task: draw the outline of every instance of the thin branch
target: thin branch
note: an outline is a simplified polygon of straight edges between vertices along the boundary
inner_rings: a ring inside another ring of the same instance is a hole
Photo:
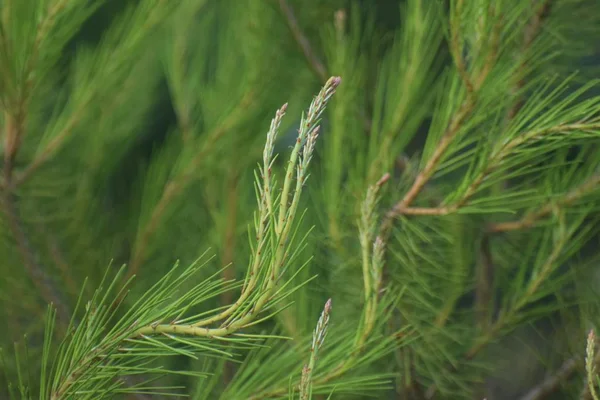
[[[452,32],[451,31],[450,46],[450,51],[458,73],[462,80],[466,88],[468,95],[474,94],[474,86],[465,62],[463,52],[463,47],[461,44],[461,32],[460,25],[461,23],[459,19],[462,8],[464,4],[464,0],[457,0],[455,7],[455,12],[451,13],[450,20]]]
[[[295,16],[294,12],[287,0],[279,0],[279,4],[281,11],[285,18],[287,24],[296,42],[301,49],[309,65],[316,75],[317,75],[321,82],[326,82],[328,78],[328,74],[324,65],[315,53],[311,46],[309,41],[302,31]]]
[[[397,204],[389,213],[386,224],[391,224],[391,220],[400,214],[409,215],[445,215],[455,212],[461,207],[465,205],[476,192],[487,176],[493,172],[497,164],[515,148],[527,141],[539,136],[559,132],[566,132],[576,130],[586,130],[598,128],[598,124],[574,123],[576,124],[561,124],[551,128],[531,131],[517,137],[502,147],[490,161],[488,166],[472,183],[467,189],[464,196],[455,204],[448,206],[440,206],[431,208],[423,207],[409,207],[413,200],[421,191],[433,173],[437,164],[449,142],[445,139],[453,135],[452,128],[443,136],[434,154],[423,170],[417,177],[413,185],[402,201]],[[547,0],[541,5],[525,30],[524,38],[523,51],[530,47],[541,28],[541,24],[550,12],[551,1]],[[473,84],[465,78],[464,65],[460,62],[460,58],[455,56],[458,71],[469,89]],[[453,33],[452,40],[453,47],[458,46],[458,39]],[[485,77],[489,72],[490,67],[486,67],[481,75]],[[485,63],[493,66],[493,57]],[[476,88],[483,83],[479,77]],[[511,111],[516,114],[519,106]],[[467,101],[469,98],[469,91],[467,91]],[[458,117],[462,116],[459,110]],[[511,114],[510,118],[515,117]]]
[[[488,176],[493,173],[501,161],[511,154],[515,148],[524,143],[537,139],[542,136],[555,133],[567,133],[573,131],[587,131],[600,129],[600,122],[593,122],[588,124],[582,123],[566,124],[562,124],[548,128],[529,131],[523,134],[518,136],[501,147],[488,161],[488,165],[470,184],[461,198],[453,204],[449,205],[441,205],[434,207],[411,207],[401,208],[399,203],[393,209],[388,212],[388,221],[400,214],[405,215],[418,215],[441,216],[456,212],[468,203]],[[595,175],[585,184],[566,197],[567,204],[577,199],[591,190],[599,183],[600,177]],[[520,229],[517,223],[506,223],[505,225],[500,224],[496,227],[501,230],[509,230]],[[547,215],[551,210],[552,205],[548,205],[543,211],[543,216]],[[521,223],[528,224],[536,221],[522,221]],[[489,232],[493,232],[495,228],[493,226]]]
[[[577,187],[560,199],[549,202],[537,210],[528,213],[520,219],[515,221],[493,224],[488,227],[487,231],[491,233],[497,233],[523,229],[531,228],[543,218],[550,215],[556,206],[568,206],[575,202],[593,190],[598,188],[600,184],[600,175],[593,175],[581,185]]]
[[[569,379],[582,367],[583,359],[581,356],[576,356],[568,359],[551,375],[546,378],[520,398],[520,400],[541,400],[545,398],[558,390],[563,383]]]
[[[466,95],[459,109],[453,117],[424,168],[419,172],[412,185],[402,199],[387,212],[382,223],[382,233],[388,234],[394,219],[399,215],[412,213],[416,210],[408,209],[432,177],[447,150],[464,124],[471,115],[475,108],[477,91],[482,87],[494,64],[497,56],[497,49],[500,25],[498,22],[490,38],[492,48],[479,74],[473,80],[469,75],[464,62],[460,36],[460,23],[455,16],[452,21],[451,50],[457,70],[466,88]],[[456,6],[458,15],[463,2],[459,0]],[[438,216],[444,211],[438,211]],[[432,215],[423,213],[420,215]]]

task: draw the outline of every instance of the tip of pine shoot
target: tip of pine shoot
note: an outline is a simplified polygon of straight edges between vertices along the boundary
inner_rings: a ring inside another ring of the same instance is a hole
[[[340,86],[339,85],[341,82],[341,77],[337,76],[330,78],[328,84],[334,87]]]
[[[332,298],[328,299],[325,305],[324,310],[327,314],[331,310],[332,304],[332,299],[330,299]]]
[[[390,174],[389,173],[385,173],[379,180],[377,183],[377,186],[381,186],[387,182],[390,178]]]

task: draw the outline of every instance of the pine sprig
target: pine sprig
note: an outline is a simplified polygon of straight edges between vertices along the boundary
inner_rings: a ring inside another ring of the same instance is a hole
[[[198,262],[176,275],[178,268],[174,268],[152,287],[115,322],[126,292],[120,291],[111,305],[110,296],[125,269],[121,270],[104,291],[100,288],[86,306],[81,323],[73,324],[61,346],[57,360],[52,365],[51,379],[42,388],[44,396],[58,400],[78,393],[84,398],[109,397],[117,393],[143,392],[151,388],[144,385],[126,388],[113,380],[128,374],[166,374],[172,372],[160,367],[152,366],[155,359],[165,355],[180,355],[196,359],[198,354],[212,354],[217,357],[232,358],[232,354],[217,342],[250,345],[266,336],[245,334],[239,331],[260,322],[259,315],[286,297],[286,293],[276,291],[284,264],[290,260],[289,255],[294,229],[296,211],[317,135],[319,118],[339,83],[341,78],[331,78],[313,102],[299,132],[296,149],[292,154],[288,171],[295,169],[297,182],[293,193],[291,203],[281,202],[279,207],[284,207],[283,217],[276,226],[275,186],[271,178],[274,143],[286,106],[279,110],[272,122],[267,138],[261,175],[257,180],[258,194],[258,205],[255,252],[239,300],[227,309],[213,317],[196,320],[192,317],[184,317],[185,310],[192,309],[223,292],[240,286],[236,282],[217,279],[218,272],[185,291],[182,285],[207,264]],[[289,190],[294,176],[288,172],[284,185]],[[220,327],[206,327],[210,324],[226,320]]]
[[[318,357],[318,352],[323,344],[324,341],[327,334],[330,312],[331,312],[331,298],[326,303],[313,334],[313,338],[311,347],[311,351],[309,363],[305,365],[302,371],[302,377],[299,390],[300,394],[300,400],[308,400],[312,398],[312,378]]]
[[[586,348],[585,367],[587,373],[586,382],[587,382],[586,389],[594,400],[600,399],[596,387],[598,383],[598,376],[596,372],[596,366],[597,360],[595,348],[596,342],[596,336],[593,328],[588,335]]]

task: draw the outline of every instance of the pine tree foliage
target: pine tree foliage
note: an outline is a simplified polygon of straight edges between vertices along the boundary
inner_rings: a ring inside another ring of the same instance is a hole
[[[598,398],[598,258],[600,186],[600,93],[593,56],[600,28],[600,6],[595,0],[412,0],[380,2],[353,0],[127,0],[4,0],[0,2],[0,275],[0,315],[6,326],[0,337],[0,395],[16,399],[84,399],[189,397],[193,399],[335,399]]]

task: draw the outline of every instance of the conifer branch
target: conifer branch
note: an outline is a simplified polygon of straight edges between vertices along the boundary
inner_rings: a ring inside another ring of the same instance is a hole
[[[593,121],[589,123],[582,123],[562,124],[546,128],[527,131],[504,144],[500,143],[497,149],[487,161],[487,167],[478,174],[467,188],[461,198],[451,205],[440,205],[436,207],[409,207],[401,209],[403,215],[418,215],[441,216],[453,213],[466,205],[476,193],[487,177],[492,174],[501,163],[508,158],[515,149],[523,144],[539,140],[545,136],[556,134],[566,135],[570,132],[577,131],[589,132],[600,129],[600,122]],[[534,223],[537,218],[547,215],[551,210],[553,206],[547,205],[540,212],[538,216],[529,216],[527,220],[513,223],[498,224],[489,228],[490,232],[518,229],[529,226]],[[587,183],[576,189],[563,200],[568,204],[572,203],[595,188],[600,181],[599,176],[593,176]],[[389,218],[393,218],[396,214],[392,213]]]
[[[586,372],[585,384],[584,391],[582,395],[582,400],[600,400],[596,387],[598,383],[597,367],[598,361],[598,354],[595,349],[596,341],[596,337],[594,329],[591,329],[588,335],[586,346],[585,368]]]
[[[564,64],[554,64],[554,45],[564,46],[560,61],[583,48],[581,37],[597,32],[598,12],[584,0],[508,2],[453,0],[448,4],[419,0],[409,0],[391,47],[379,34],[377,21],[342,9],[329,19],[328,52],[336,69],[348,71],[349,95],[332,116],[334,136],[327,144],[321,178],[325,190],[314,191],[315,212],[299,213],[324,108],[341,81],[328,75],[328,61],[309,37],[293,0],[278,0],[275,17],[251,1],[207,9],[209,19],[194,18],[206,1],[200,0],[182,10],[182,36],[166,38],[169,60],[164,60],[180,138],[152,156],[151,169],[141,180],[143,201],[137,213],[127,200],[94,227],[84,226],[96,208],[74,208],[81,219],[66,219],[74,210],[59,197],[75,193],[98,202],[121,191],[113,191],[114,157],[102,150],[126,151],[118,139],[131,140],[144,121],[146,79],[133,79],[129,61],[144,53],[136,47],[174,3],[167,0],[143,0],[130,7],[97,45],[78,51],[65,82],[57,64],[71,61],[70,46],[82,25],[103,1],[67,0],[32,0],[33,9],[15,0],[0,5],[0,104],[2,108],[4,165],[0,174],[0,207],[8,240],[24,272],[6,281],[6,316],[15,320],[16,331],[38,330],[42,319],[35,315],[39,301],[24,302],[16,279],[27,273],[40,297],[51,303],[46,319],[39,382],[23,383],[20,369],[11,394],[28,397],[38,387],[40,399],[105,399],[121,395],[178,391],[194,378],[217,372],[191,396],[256,399],[300,396],[304,400],[335,389],[356,396],[387,387],[400,369],[407,398],[454,397],[481,389],[479,381],[491,373],[479,361],[490,344],[519,333],[516,328],[555,311],[561,303],[587,307],[586,292],[570,290],[568,268],[577,268],[579,256],[587,257],[587,242],[599,236],[592,217],[600,183],[596,145],[586,146],[600,137],[600,102],[595,81],[574,90],[562,76]],[[269,74],[301,77],[307,69],[325,85],[302,116],[296,139],[280,169],[273,149],[288,104],[275,112],[253,182],[257,203],[250,230],[245,276],[236,279],[238,210],[245,197],[237,183],[243,162],[220,178],[204,172],[222,162],[216,150],[224,145],[248,145],[228,138],[268,95],[256,97],[255,85],[235,95],[233,110],[195,136],[197,113],[210,114],[237,89],[223,81],[240,70],[240,59],[249,64],[240,86]],[[199,180],[219,189],[207,199],[228,211],[217,228],[222,269],[213,270],[213,260],[160,271],[158,282],[123,307],[134,274],[153,280],[145,268],[161,238],[189,255],[195,244],[165,234],[171,214],[204,222],[215,210],[178,209],[191,186]],[[360,294],[346,305],[348,315],[357,310],[356,320],[338,328],[325,354],[321,354],[332,301],[327,301],[312,337],[297,337],[310,357],[300,357],[297,346],[274,342],[282,337],[253,331],[262,322],[278,316],[271,327],[282,334],[299,323],[286,307],[297,291],[307,295],[299,258],[306,247],[327,273],[319,284],[343,290],[353,288],[345,273],[348,265],[359,268]],[[81,271],[124,243],[130,243],[127,263],[115,274],[112,265],[98,286],[88,302],[83,287],[65,336],[54,341],[54,324],[68,319],[51,273],[73,290],[66,260],[76,259]],[[571,388],[564,383],[583,370],[582,400],[598,399],[598,359],[595,331],[589,332],[587,357],[566,355],[564,363],[533,384],[521,400],[539,400]],[[422,127],[429,127],[419,166],[401,171],[402,192],[380,216],[378,202],[387,174],[356,202],[355,189],[380,176],[383,167],[412,145]],[[72,142],[94,153],[82,187],[51,181],[40,186],[31,180],[50,164],[62,170],[83,159]],[[278,73],[269,61],[285,55],[264,41],[275,33],[271,28],[285,28],[306,61]],[[66,228],[74,241],[67,257],[39,223],[24,213],[27,206],[58,209],[32,217],[50,219],[56,229]],[[496,250],[492,234],[533,228],[519,240],[502,241]],[[201,54],[188,55],[177,42],[192,30]],[[350,137],[361,117],[370,138]],[[353,223],[347,219],[358,207],[358,235],[345,232]],[[400,348],[404,330],[425,334]],[[310,228],[336,243],[307,241]],[[201,105],[190,101],[202,86],[209,97]],[[373,110],[373,121],[350,113],[365,107]],[[173,370],[159,365],[163,356],[177,356]],[[133,93],[143,103],[115,101],[123,93]],[[390,366],[378,362],[399,349],[403,352]],[[243,365],[234,374],[226,368],[242,353]],[[157,385],[153,380],[171,372],[182,376]],[[397,239],[390,241],[395,221],[404,222]],[[93,139],[81,134],[87,123],[94,131]],[[450,70],[438,63],[449,51]],[[585,146],[573,161],[571,148]],[[201,361],[181,365],[180,356]],[[189,67],[201,70],[187,79]],[[109,111],[118,104],[124,107],[117,114]],[[224,36],[215,47],[213,34]],[[384,268],[387,260],[401,269]],[[547,78],[558,69],[557,80]]]
[[[330,79],[313,101],[305,119],[303,116],[297,141],[291,156],[285,176],[279,209],[279,218],[274,227],[277,236],[276,249],[270,249],[275,258],[268,264],[268,277],[266,285],[250,311],[240,317],[233,316],[253,293],[261,273],[260,268],[266,263],[264,249],[267,244],[266,232],[267,224],[274,215],[273,187],[270,179],[273,153],[273,147],[279,126],[287,108],[287,104],[280,109],[272,121],[265,148],[262,175],[263,184],[259,204],[259,217],[257,225],[257,249],[240,297],[236,302],[224,311],[212,317],[197,322],[190,326],[164,325],[142,328],[137,334],[144,335],[152,333],[181,333],[197,336],[216,337],[228,335],[250,324],[263,307],[271,298],[287,255],[286,248],[309,164],[319,130],[318,121],[326,106],[341,81],[337,76]],[[234,318],[220,328],[211,329],[203,327],[230,317]],[[293,170],[296,170],[296,184],[290,205],[290,190],[294,176]]]
[[[312,398],[312,379],[318,357],[318,352],[322,346],[327,334],[328,325],[331,311],[331,299],[329,299],[325,305],[314,332],[311,346],[309,363],[303,368],[300,386],[300,400],[308,400]]]
[[[270,267],[272,268],[266,290],[269,295],[275,288],[274,284],[279,277],[279,271],[283,266],[286,254],[285,247],[288,241],[293,219],[299,202],[302,186],[306,178],[306,170],[310,161],[319,129],[318,122],[326,104],[341,81],[338,77],[330,79],[313,101],[306,116],[302,118],[299,133],[286,170],[279,206],[278,218],[275,214],[276,206],[271,178],[271,168],[273,161],[273,147],[279,126],[287,108],[287,104],[280,109],[271,124],[263,157],[263,163],[261,174],[263,185],[260,191],[261,199],[259,207],[259,218],[257,224],[257,248],[250,271],[250,276],[245,282],[240,298],[226,310],[210,318],[198,322],[194,325],[199,327],[211,324],[229,317],[234,314],[252,293],[258,281],[261,266],[265,263],[267,241],[266,228],[269,220],[273,219],[274,230],[277,236],[277,247],[274,251],[274,258]],[[294,175],[296,169],[296,186],[290,203],[290,191]]]
[[[451,119],[449,124],[436,146],[431,156],[423,168],[417,175],[412,185],[402,199],[388,211],[382,224],[382,231],[387,235],[395,218],[402,214],[409,214],[432,215],[421,213],[422,209],[410,209],[411,205],[432,177],[446,152],[465,123],[475,110],[477,93],[481,88],[492,69],[498,56],[497,51],[499,32],[501,26],[499,21],[495,24],[493,33],[489,39],[490,50],[483,66],[478,74],[470,75],[467,70],[463,54],[463,49],[461,37],[460,18],[461,12],[464,2],[460,0],[456,2],[454,13],[451,18],[451,52],[458,72],[466,88],[466,94],[458,110]]]
[[[565,247],[569,239],[569,234],[564,234],[555,241],[551,252],[547,257],[535,275],[529,282],[521,295],[505,312],[501,313],[497,320],[491,325],[488,331],[484,333],[480,340],[476,341],[466,354],[466,360],[472,360],[483,348],[489,344],[502,329],[516,318],[518,314],[524,307],[530,303],[532,298],[538,291],[541,286],[548,278]]]
[[[101,89],[97,87],[88,87],[81,98],[77,99],[73,110],[69,112],[69,117],[57,133],[53,135],[43,149],[41,149],[20,173],[15,175],[13,183],[14,187],[18,187],[28,179],[41,167],[51,160],[64,145],[73,133],[74,129],[86,114],[90,105],[97,99]],[[135,26],[140,29],[133,34],[121,38],[120,48],[111,49],[111,56],[106,65],[99,74],[95,70],[93,78],[97,81],[102,81],[108,77],[116,76],[123,71],[128,71],[131,66],[123,66],[121,57],[128,57],[135,48],[168,14],[163,12],[168,10],[170,6],[163,0],[158,0],[145,18],[142,26]],[[57,18],[70,4],[69,0],[58,0],[50,2],[45,16],[38,25],[38,30],[32,55],[28,60],[26,87],[25,93],[28,101],[33,82],[32,74],[34,73],[39,51],[55,25]],[[101,5],[100,1],[86,6],[91,10]],[[118,106],[118,102],[110,102],[107,109]],[[127,88],[123,86],[123,91]]]
[[[277,301],[276,286],[281,277],[283,265],[287,261],[288,247],[302,188],[306,180],[319,129],[318,123],[327,103],[342,80],[337,77],[332,77],[312,102],[306,117],[302,119],[295,151],[290,158],[291,171],[295,170],[296,174],[286,174],[283,187],[291,187],[295,175],[296,181],[293,193],[289,193],[285,206],[285,216],[277,230],[271,223],[277,220],[274,199],[274,185],[271,179],[271,168],[273,164],[273,149],[278,129],[287,105],[278,110],[267,135],[261,179],[257,177],[258,200],[257,241],[253,255],[254,269],[249,269],[240,300],[225,311],[214,317],[194,322],[198,317],[181,319],[182,307],[185,311],[190,306],[187,302],[209,297],[211,291],[218,293],[227,287],[227,283],[210,284],[210,279],[187,292],[165,308],[159,304],[166,300],[161,296],[168,295],[191,274],[193,269],[170,282],[172,272],[147,293],[126,315],[135,320],[130,324],[125,317],[119,322],[120,327],[112,328],[109,335],[100,337],[102,343],[86,349],[84,356],[70,365],[52,391],[51,399],[56,400],[64,398],[91,369],[100,366],[116,352],[129,351],[123,347],[125,343],[146,343],[175,351],[177,350],[152,337],[164,338],[189,345],[189,341],[180,338],[184,336],[211,339],[225,338],[235,334],[242,329],[259,323],[263,319],[257,319],[266,306]],[[127,292],[122,291],[110,307],[102,303],[91,302],[87,308],[87,314],[84,319],[89,335],[96,334],[94,323],[104,325],[109,317],[122,302]],[[140,322],[139,318],[145,318],[150,309],[138,311],[135,306],[144,307],[159,306],[162,315],[152,323]],[[329,301],[326,306],[315,343],[320,346],[324,337],[324,329],[330,306]],[[227,319],[219,328],[204,327],[210,323]],[[276,236],[273,241],[269,235],[274,229]],[[172,320],[168,323],[162,323],[167,318]],[[76,336],[80,338],[82,326]],[[136,312],[140,312],[140,317],[134,317]],[[119,280],[119,273],[113,282]],[[260,291],[253,290],[260,285]],[[172,318],[172,312],[179,314]]]
[[[50,234],[41,224],[36,226],[39,235],[45,238],[47,248],[49,253],[52,258],[54,263],[60,270],[62,280],[70,293],[77,293],[78,289],[76,284],[71,275],[69,266],[65,258],[64,252],[57,239]]]
[[[489,235],[483,234],[479,248],[480,258],[476,272],[475,303],[475,311],[478,324],[481,330],[484,331],[488,328],[491,321],[490,317],[493,313],[494,308],[491,303],[493,298],[493,285],[495,270],[494,262],[492,258],[490,239]]]
[[[542,400],[558,390],[561,386],[572,377],[583,367],[589,375],[590,371],[594,375],[595,366],[600,362],[600,353],[596,353],[593,349],[595,341],[596,340],[594,330],[591,330],[588,335],[586,350],[586,358],[578,355],[572,357],[563,362],[559,368],[554,373],[550,375],[520,398],[520,400]],[[587,400],[592,399],[591,389],[589,383],[589,377],[586,376],[584,388],[581,398]]]
[[[359,237],[361,245],[363,263],[362,264],[365,300],[362,312],[362,320],[357,330],[355,339],[350,354],[329,371],[313,381],[315,385],[323,385],[343,375],[356,366],[357,362],[362,354],[375,326],[379,314],[380,304],[380,294],[382,287],[382,272],[384,264],[385,250],[385,244],[381,236],[375,236],[377,229],[377,214],[376,210],[379,199],[379,190],[390,178],[390,174],[385,174],[377,183],[369,187],[361,206],[361,215],[359,221]],[[285,395],[286,390],[285,386],[252,396],[248,400],[255,400]]]
[[[259,205],[259,216],[256,229],[256,254],[249,269],[249,277],[245,280],[241,295],[235,303],[222,312],[209,318],[196,322],[194,326],[201,327],[226,319],[235,313],[251,295],[257,284],[260,276],[260,268],[264,261],[262,257],[266,253],[267,239],[267,225],[269,220],[274,214],[273,193],[273,189],[271,181],[271,168],[273,160],[273,153],[274,143],[282,120],[287,109],[287,102],[277,112],[271,123],[270,129],[267,135],[267,140],[263,156],[263,166],[261,170],[261,176],[263,183]]]

